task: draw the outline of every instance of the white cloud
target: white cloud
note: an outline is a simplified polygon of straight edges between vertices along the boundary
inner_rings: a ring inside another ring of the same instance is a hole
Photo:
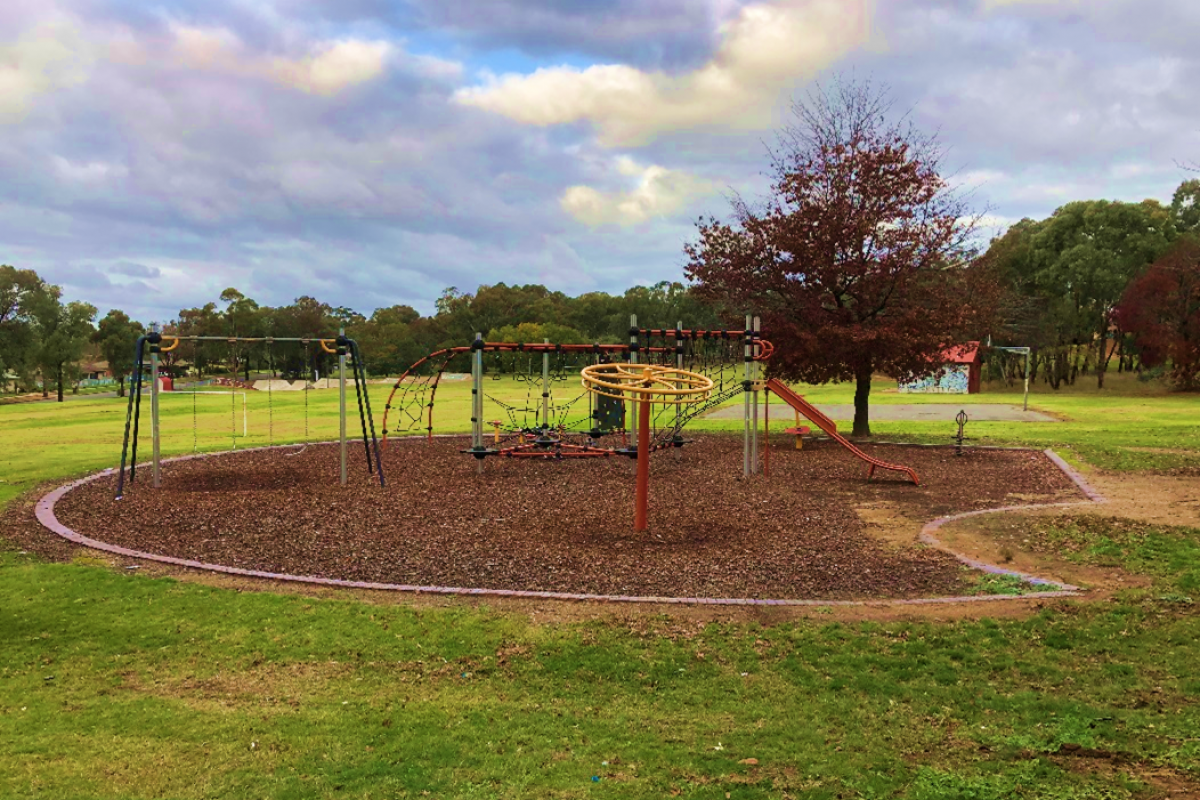
[[[322,45],[314,55],[297,60],[274,59],[269,72],[280,82],[314,94],[331,95],[347,87],[369,81],[383,73],[391,48],[388,43],[379,41],[344,40]]]
[[[20,121],[28,113],[35,97],[55,90],[80,84],[87,79],[92,59],[77,25],[69,18],[57,17],[40,24],[10,44],[0,45],[0,121]]]
[[[204,28],[176,23],[171,25],[174,55],[182,64],[196,69],[228,72],[234,74],[268,79],[309,93],[328,96],[354,85],[370,81],[383,73],[394,50],[388,42],[353,39],[317,42],[306,56],[298,57],[267,57],[250,52],[233,32],[224,28]],[[445,72],[446,67],[443,61],[438,68]]]
[[[620,174],[638,179],[637,187],[627,191],[604,192],[585,185],[570,186],[560,198],[560,207],[577,220],[589,226],[614,224],[621,226],[637,225],[653,218],[667,216],[681,209],[687,201],[696,196],[713,191],[713,185],[708,181],[681,171],[667,169],[657,165],[641,166],[628,157],[619,157],[614,165]]]
[[[873,0],[785,0],[747,6],[720,28],[721,43],[714,57],[696,70],[680,75],[643,71],[627,65],[595,65],[582,70],[571,67],[542,68],[529,75],[511,74],[488,78],[484,86],[463,89],[455,94],[458,102],[491,111],[526,124],[544,126],[589,120],[598,126],[602,142],[609,145],[643,144],[661,132],[704,126],[751,128],[769,126],[781,91],[805,81],[867,41]]]

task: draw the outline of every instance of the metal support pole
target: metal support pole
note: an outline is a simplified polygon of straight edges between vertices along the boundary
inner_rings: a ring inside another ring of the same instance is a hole
[[[347,434],[346,411],[346,349],[343,343],[345,333],[344,328],[339,328],[338,355],[339,383],[339,432],[340,454],[340,484],[344,486],[348,483],[347,466]]]
[[[471,355],[472,393],[471,420],[472,424],[472,449],[479,449],[483,448],[482,418],[481,407],[482,379],[482,334],[477,331],[474,344],[475,348]]]
[[[159,362],[160,356],[158,330],[157,324],[152,324],[151,329],[152,336],[151,353],[151,416],[152,438],[152,484],[154,488],[159,488],[161,484],[160,453],[159,382]]]
[[[764,389],[764,461],[763,465],[764,477],[770,477],[770,420],[769,413],[771,393],[769,389]]]
[[[596,408],[595,393],[591,392],[587,392],[588,408],[588,418],[591,422],[592,426],[591,431],[599,431],[599,421],[596,415]],[[592,356],[592,365],[599,363],[599,354],[594,353]],[[589,440],[589,444],[593,443]]]
[[[677,320],[677,326],[675,334],[676,365],[677,369],[682,371],[684,358],[683,353],[682,327],[683,323],[682,320]],[[676,436],[679,436],[680,422],[682,411],[681,404],[675,403],[675,422]],[[681,388],[682,383],[677,383],[676,388]]]
[[[140,385],[143,363],[145,336],[140,336],[137,340],[135,346],[133,377],[130,384],[122,449],[115,498],[120,499],[123,494],[125,475],[126,459],[129,451],[131,427],[134,416],[134,405],[136,390]],[[132,463],[130,469],[130,477],[131,481],[134,471]],[[134,443],[134,458],[136,458],[136,433]]]
[[[146,341],[143,345],[143,349],[139,358],[137,374],[136,389],[137,389],[134,400],[133,419],[129,477],[132,484],[135,480],[136,476],[137,461],[140,438],[140,411],[143,392],[142,387],[146,364],[145,347],[150,342]]]
[[[549,351],[543,351],[542,380],[541,427],[542,431],[542,435],[547,435],[549,428],[549,366],[550,360]],[[550,341],[547,337],[543,343],[549,345]]]
[[[1031,348],[1026,348],[1025,355],[1024,388],[1024,395],[1023,410],[1028,412],[1028,405],[1031,356]]]
[[[759,361],[751,361],[751,373],[753,382],[752,397],[752,412],[751,461],[753,473],[757,474],[761,472],[758,456],[759,432],[759,407],[760,393],[758,388],[760,365]],[[752,327],[752,343],[751,352],[752,358],[757,356],[757,341],[759,337],[760,325],[760,317],[754,316]]]
[[[639,335],[637,317],[634,313],[630,318],[630,341],[629,364],[634,365],[639,364],[638,355]],[[638,429],[641,416],[640,412],[636,413],[627,413],[634,409],[627,409],[626,418],[631,429],[631,435],[630,442],[632,447],[636,449],[639,443],[639,433]],[[626,406],[630,402],[626,400]]]
[[[472,367],[472,449],[480,454],[484,449],[483,418],[483,394],[482,387],[483,365],[483,338],[481,332],[477,332],[474,341],[471,361]],[[483,473],[483,455],[476,455],[477,473]]]
[[[750,392],[752,344],[752,320],[750,315],[746,315],[743,335],[744,343],[744,369],[743,392],[744,443],[743,464],[743,471],[744,477],[749,477],[751,473],[750,416]]]
[[[357,403],[364,448],[369,474],[373,474],[374,469],[367,428],[367,420],[365,412],[363,396],[366,390],[365,371],[361,370],[360,354],[356,346],[352,346],[350,340],[347,340],[347,346],[352,359],[351,368],[355,386]]]
[[[647,531],[648,505],[649,457],[649,436],[643,435],[639,442],[637,450],[637,477],[635,507],[635,532],[642,532]],[[641,397],[638,406],[639,427],[644,431],[649,429],[650,421],[650,406],[649,397]]]
[[[362,378],[363,396],[365,407],[367,425],[369,429],[373,448],[378,479],[381,487],[385,486],[385,481],[378,441],[375,431],[369,394],[367,388],[365,365],[363,361],[357,344],[354,340],[350,340],[350,344],[355,363]]]

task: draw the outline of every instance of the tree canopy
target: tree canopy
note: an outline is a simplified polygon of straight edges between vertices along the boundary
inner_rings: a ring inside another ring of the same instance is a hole
[[[856,380],[854,434],[869,435],[868,396],[874,370],[900,377],[926,374],[938,367],[937,354],[986,328],[985,313],[993,307],[983,269],[977,269],[967,245],[972,226],[963,203],[939,174],[941,151],[935,139],[922,135],[904,121],[890,121],[888,95],[872,86],[838,81],[829,92],[820,90],[793,108],[797,122],[784,130],[771,157],[772,195],[759,209],[736,197],[733,202],[733,221],[701,220],[698,241],[687,246],[687,275],[697,281],[700,296],[734,310],[749,309],[761,315],[777,349],[770,369],[785,378],[816,382]]]
[[[145,331],[144,327],[140,322],[132,321],[125,312],[113,308],[100,320],[91,340],[99,346],[101,354],[108,363],[110,371],[117,382],[119,396],[124,396],[125,378],[133,371],[135,357],[134,350],[137,340]]]
[[[992,244],[986,256],[1013,294],[1006,333],[1013,343],[1036,347],[1046,363],[1046,377],[1053,388],[1074,380],[1079,355],[1094,366],[1100,388],[1109,364],[1121,335],[1113,310],[1127,288],[1176,238],[1176,219],[1171,210],[1153,199],[1133,204],[1100,200],[1067,203],[1043,221],[1023,220]]]
[[[1125,329],[1137,332],[1134,339],[1146,366],[1170,365],[1171,378],[1177,388],[1185,390],[1200,388],[1200,236],[1189,235],[1180,239],[1126,289],[1116,311],[1116,317]]]

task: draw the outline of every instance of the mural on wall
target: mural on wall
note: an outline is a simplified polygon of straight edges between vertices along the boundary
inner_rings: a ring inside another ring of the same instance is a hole
[[[928,393],[967,394],[969,390],[969,365],[949,365],[940,372],[927,377],[907,382],[899,383],[899,393]]]

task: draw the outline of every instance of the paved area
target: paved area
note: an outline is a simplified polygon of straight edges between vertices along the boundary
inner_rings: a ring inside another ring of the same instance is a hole
[[[872,403],[870,407],[870,417],[872,421],[928,421],[952,423],[960,410],[965,410],[970,421],[1060,422],[1055,417],[1036,411],[1023,411],[1019,405],[997,404],[894,404]],[[854,414],[853,404],[816,404],[820,410],[835,421],[852,421]],[[705,419],[743,419],[743,405],[740,401],[734,405],[719,408],[705,415]],[[794,420],[791,407],[776,401],[771,404],[771,419]],[[760,405],[760,419],[763,412]]]

